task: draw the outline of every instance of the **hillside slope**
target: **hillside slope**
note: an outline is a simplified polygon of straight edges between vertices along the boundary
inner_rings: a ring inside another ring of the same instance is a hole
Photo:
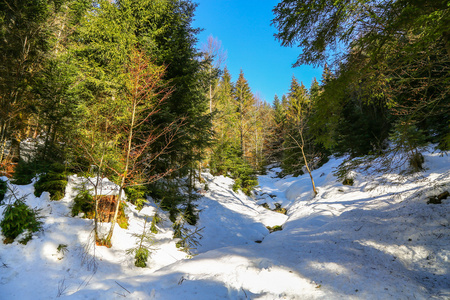
[[[256,199],[231,191],[232,179],[204,174],[209,188],[199,201],[201,237],[193,258],[178,250],[172,238],[171,223],[165,215],[155,238],[154,250],[148,268],[136,268],[132,256],[125,252],[136,243],[131,233],[141,231],[144,215],[154,215],[156,207],[148,206],[138,212],[131,204],[127,210],[130,225],[128,230],[117,228],[112,248],[94,247],[88,242],[93,221],[70,217],[70,208],[79,178],[71,177],[65,198],[58,202],[50,201],[46,192],[39,199],[31,195],[26,199],[29,205],[43,209],[44,231],[38,234],[25,246],[17,243],[0,245],[0,299],[50,299],[55,298],[88,299],[350,299],[450,299],[450,230],[449,217],[450,199],[443,200],[441,204],[427,204],[427,199],[450,189],[450,157],[428,152],[425,156],[425,171],[415,175],[381,174],[370,169],[351,173],[354,182],[353,186],[344,186],[332,173],[343,159],[333,159],[313,173],[320,194],[313,198],[309,176],[276,178],[276,167],[260,178]],[[287,209],[287,216],[259,206],[266,202],[272,208],[278,203]],[[266,226],[282,225],[283,230],[270,233]],[[21,193],[32,193],[32,185],[18,187]],[[60,244],[67,245],[67,252],[61,254],[57,249]]]

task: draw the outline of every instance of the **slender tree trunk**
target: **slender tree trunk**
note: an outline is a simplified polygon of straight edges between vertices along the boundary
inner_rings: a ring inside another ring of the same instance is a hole
[[[212,86],[210,83],[209,87],[209,91],[210,107],[210,113],[212,113]]]
[[[100,163],[98,167],[96,178],[96,183],[94,191],[94,207],[95,205],[94,214],[94,229],[95,241],[99,243],[100,240],[98,232],[98,215],[99,217],[98,208],[98,189],[101,172],[103,164],[104,154],[101,157]]]
[[[209,92],[210,108],[210,113],[212,113],[212,91],[211,76],[211,65],[209,68],[209,78],[210,82],[209,87]]]
[[[21,154],[20,145],[20,141],[13,137],[11,140],[11,150],[10,152],[12,156],[12,160],[16,162],[19,162]]]
[[[300,135],[301,139],[301,145],[290,133],[289,135],[296,143],[297,145],[300,149],[301,150],[307,172],[309,173],[313,189],[315,195],[317,195],[318,194],[312,174],[308,164],[308,161],[306,155],[304,151],[304,140],[302,130],[299,130]]]
[[[2,124],[1,128],[0,141],[0,164],[3,160],[4,156],[4,152],[6,148],[6,135],[7,123],[3,121]]]
[[[133,129],[135,125],[136,110],[137,102],[137,90],[132,104],[133,106],[132,116],[128,138],[127,144],[126,153],[125,169],[122,175],[118,198],[113,220],[112,219],[110,230],[106,239],[107,245],[110,245],[115,225],[117,221],[120,206],[121,198],[122,193],[124,188],[126,179],[128,175],[128,171],[131,151],[133,133]]]
[[[240,102],[240,136],[240,146],[243,158],[245,158],[244,140],[244,131],[243,120],[242,103]]]

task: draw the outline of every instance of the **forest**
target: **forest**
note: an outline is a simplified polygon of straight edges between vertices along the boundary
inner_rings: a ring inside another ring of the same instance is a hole
[[[1,224],[5,243],[10,243],[26,229],[31,231],[39,229],[36,211],[24,204],[12,186],[33,184],[36,197],[49,191],[51,201],[64,198],[69,175],[85,178],[95,187],[94,192],[79,191],[72,212],[75,217],[80,211],[95,220],[95,244],[112,247],[115,224],[121,225],[125,201],[141,209],[151,200],[161,210],[168,213],[176,237],[181,238],[181,246],[189,249],[188,240],[198,232],[186,234],[185,226],[195,225],[199,217],[197,202],[207,187],[201,172],[233,178],[232,189],[252,197],[258,184],[258,176],[266,175],[268,166],[280,166],[277,176],[307,177],[312,192],[318,195],[313,172],[335,157],[347,157],[338,168],[339,178],[343,180],[359,165],[379,161],[386,172],[398,169],[410,175],[424,170],[424,147],[429,145],[444,156],[450,148],[450,7],[447,1],[437,0],[358,1],[282,0],[274,7],[272,24],[277,30],[275,38],[283,47],[299,47],[299,56],[293,67],[307,64],[324,67],[323,75],[308,86],[292,77],[289,92],[271,99],[261,99],[251,89],[243,66],[237,79],[232,77],[223,60],[223,51],[217,38],[211,37],[199,47],[198,35],[201,29],[192,26],[197,4],[189,0],[8,0],[0,2],[0,172],[0,194],[10,193],[16,200],[7,204]],[[107,178],[119,188],[115,198],[102,197],[97,178]],[[103,220],[107,201],[113,202],[108,232],[102,232],[98,227]],[[144,265],[149,251],[145,247],[135,250],[136,267]],[[22,215],[30,216],[30,223],[11,226],[4,221]],[[156,212],[149,227],[155,228],[158,217]]]

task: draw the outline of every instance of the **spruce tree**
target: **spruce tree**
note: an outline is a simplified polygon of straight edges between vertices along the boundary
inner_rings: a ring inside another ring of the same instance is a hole
[[[1,1],[0,6],[0,68],[1,72],[0,77],[0,163],[4,158],[4,152],[7,140],[11,141],[11,147],[10,151],[16,161],[20,156],[20,140],[26,137],[27,126],[31,118],[33,105],[35,100],[32,91],[34,76],[41,70],[52,45],[51,17],[59,8],[61,3],[50,1],[19,1]]]
[[[234,94],[234,98],[238,123],[237,125],[239,134],[239,140],[240,150],[244,158],[248,156],[246,147],[247,137],[251,126],[251,122],[250,117],[254,108],[254,97],[252,93],[248,83],[244,76],[242,69],[235,84]]]

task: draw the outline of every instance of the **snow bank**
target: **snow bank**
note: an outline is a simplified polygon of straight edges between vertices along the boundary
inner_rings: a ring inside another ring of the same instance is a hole
[[[126,210],[129,220],[128,230],[116,227],[112,248],[96,247],[89,242],[93,225],[91,220],[70,217],[70,207],[80,182],[76,177],[71,178],[64,199],[58,202],[50,201],[47,192],[39,198],[33,197],[33,185],[17,187],[22,194],[29,193],[27,204],[41,209],[44,216],[44,231],[38,234],[25,246],[17,243],[0,245],[0,299],[50,299],[59,298],[82,299],[353,299],[450,299],[450,232],[449,215],[450,199],[443,200],[442,204],[427,204],[427,198],[450,190],[450,158],[436,153],[425,153],[425,171],[415,175],[401,176],[397,174],[355,170],[353,186],[344,186],[332,173],[344,159],[332,159],[313,174],[319,194],[313,198],[309,176],[276,178],[277,168],[260,177],[257,197],[253,199],[231,189],[232,181],[228,178],[203,174],[207,181],[209,189],[197,203],[200,210],[201,245],[196,249],[193,258],[178,250],[172,238],[173,232],[167,216],[162,211],[163,222],[158,225],[160,232],[155,237],[154,249],[147,268],[135,268],[133,257],[126,252],[136,243],[132,233],[140,233],[146,216],[152,216],[157,208],[152,204],[139,211],[131,204]],[[288,209],[287,216],[262,207],[263,202],[273,209],[277,203]],[[270,233],[266,226],[282,225],[283,230]],[[58,251],[59,245],[66,245],[67,252]],[[101,224],[106,231],[109,224]]]

